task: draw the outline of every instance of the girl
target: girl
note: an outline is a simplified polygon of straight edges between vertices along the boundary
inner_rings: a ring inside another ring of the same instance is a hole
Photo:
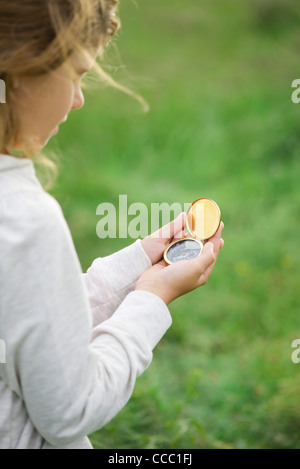
[[[96,65],[96,60],[120,26],[115,15],[117,0],[0,0],[0,77],[6,84],[6,103],[0,105],[0,337],[6,348],[6,363],[0,364],[0,448],[92,448],[86,436],[100,428],[116,415],[130,398],[137,378],[151,363],[153,349],[172,323],[167,305],[176,298],[204,284],[212,271],[223,242],[220,236],[223,224],[216,235],[206,244],[200,257],[168,266],[161,260],[165,246],[173,239],[184,235],[184,213],[157,232],[108,257],[96,259],[86,274],[82,273],[69,230],[59,205],[43,188],[36,177],[33,160],[41,157],[41,151],[71,111],[81,108],[84,103],[80,80],[83,74]]]

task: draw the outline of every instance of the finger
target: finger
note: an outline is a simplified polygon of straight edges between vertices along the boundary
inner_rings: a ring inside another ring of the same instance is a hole
[[[206,283],[207,280],[211,274],[215,266],[218,255],[219,254],[217,254],[214,262],[208,267],[200,278],[200,284]],[[221,237],[220,242],[219,251],[224,245],[224,241]]]
[[[214,254],[213,262],[209,263],[208,261],[209,266],[208,264],[204,271],[205,272],[202,272],[199,278],[199,286],[206,284],[206,283],[212,272],[215,266],[217,259],[218,255],[218,251],[216,254],[215,248],[215,244],[213,242],[210,249],[212,249]],[[205,245],[203,250],[203,252],[206,247],[212,243],[210,242]]]
[[[200,276],[199,281],[199,286],[200,286],[206,283],[210,276],[215,266],[216,262],[215,260]]]
[[[186,235],[184,229],[179,230],[181,231],[176,232],[173,238],[173,240],[181,239],[186,237]]]
[[[224,224],[225,223],[221,222],[219,227],[217,231],[209,240],[210,240],[217,237],[218,238],[220,238],[223,230],[224,228]]]
[[[217,258],[220,248],[221,244],[220,240],[221,238],[215,236],[211,238],[204,244],[204,247],[208,245],[206,244],[212,244],[214,252]]]
[[[214,248],[214,244],[210,242],[208,242],[203,248],[201,255],[196,258],[189,261],[191,263],[191,267],[194,267],[199,270],[199,276],[201,276],[211,265],[215,263],[216,259],[216,254]]]
[[[163,259],[159,261],[159,263],[158,261],[156,265],[159,265],[163,267],[166,267],[170,264],[166,264],[168,263]]]
[[[152,237],[156,237],[166,242],[173,238],[175,234],[181,232],[184,228],[186,215],[185,212],[182,212],[171,222],[165,225],[157,231],[150,236]]]
[[[217,231],[210,239],[215,238],[220,238],[222,233],[223,227],[223,223],[221,223]]]
[[[215,252],[217,254],[219,250],[223,247],[224,243],[224,240],[221,241],[221,237],[222,231],[224,227],[224,223],[222,221],[220,225],[220,226],[217,232],[216,232],[214,236],[213,236],[208,240],[207,240],[205,244],[209,242],[213,243]]]
[[[193,238],[193,236],[188,233],[188,234],[185,233],[184,226],[183,227],[183,228],[179,230],[181,231],[175,232],[173,239],[175,240],[177,239],[188,238]],[[214,237],[220,237],[223,229],[224,229],[224,224],[225,223],[221,222],[218,230],[215,234]],[[179,215],[186,215],[183,213]],[[166,226],[168,226],[167,224]]]
[[[184,236],[184,230],[186,215],[183,211],[179,216],[175,218],[172,222],[166,225],[161,229],[163,238],[171,239],[175,236],[179,238]]]

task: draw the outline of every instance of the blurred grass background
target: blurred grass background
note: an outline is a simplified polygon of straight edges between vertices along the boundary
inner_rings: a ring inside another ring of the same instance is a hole
[[[213,198],[220,206],[224,223],[225,246],[219,257],[218,264],[207,285],[173,302],[169,307],[173,317],[173,325],[156,349],[152,365],[138,381],[131,400],[112,422],[91,436],[94,448],[300,448],[300,366],[291,362],[291,342],[300,336],[299,320],[300,304],[299,235],[300,205],[300,107],[291,102],[291,82],[300,76],[300,30],[297,0],[121,0],[120,13],[122,28],[106,56],[106,70],[118,81],[141,93],[151,106],[150,112],[145,114],[138,103],[120,92],[101,85],[86,94],[86,106],[79,112],[72,113],[58,136],[48,145],[62,154],[60,176],[51,193],[60,201],[70,227],[83,269],[87,269],[95,257],[108,255],[134,242],[130,239],[98,239],[96,235],[96,207],[103,202],[118,204],[119,194],[128,194],[128,203],[143,202],[150,208],[151,202],[186,203],[202,196]]]

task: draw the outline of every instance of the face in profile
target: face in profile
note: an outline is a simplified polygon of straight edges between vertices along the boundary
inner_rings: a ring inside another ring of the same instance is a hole
[[[71,110],[76,110],[82,108],[84,104],[84,98],[81,87],[81,79],[85,73],[91,69],[97,54],[95,53],[89,58],[82,54],[73,55],[70,59],[70,64],[72,68],[76,73],[76,78],[70,72],[69,64],[65,62],[58,68],[46,74],[35,76],[19,76],[13,77],[13,84],[12,89],[16,106],[15,111],[18,117],[20,124],[20,128],[11,147],[17,150],[24,150],[28,149],[28,145],[34,145],[34,150],[39,150],[43,148],[52,136],[58,133],[60,125],[66,121]]]

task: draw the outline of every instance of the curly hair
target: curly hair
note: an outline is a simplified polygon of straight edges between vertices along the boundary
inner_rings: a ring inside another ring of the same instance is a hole
[[[46,73],[59,67],[76,51],[86,51],[93,49],[98,51],[98,55],[102,57],[103,52],[116,33],[120,26],[120,22],[116,15],[119,0],[21,0],[0,0],[0,78],[6,83],[6,105],[0,105],[0,152],[5,153],[9,142],[11,142],[19,127],[18,119],[14,112],[14,102],[11,90],[11,79],[14,74],[37,75]],[[96,70],[114,86],[114,81],[96,64]],[[47,163],[47,158],[40,154],[27,154],[21,156],[42,159]],[[121,85],[115,84],[121,89]]]

